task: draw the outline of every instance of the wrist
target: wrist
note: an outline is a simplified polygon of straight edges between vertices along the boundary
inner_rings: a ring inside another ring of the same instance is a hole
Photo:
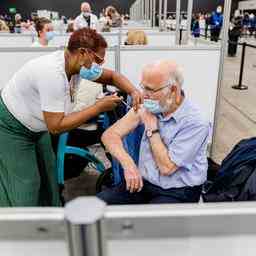
[[[125,172],[126,169],[127,170],[137,168],[133,161],[127,160],[128,161],[123,161],[122,166]]]
[[[158,125],[156,124],[152,124],[150,125],[146,125],[145,128],[147,130],[153,131],[154,130],[158,130]]]

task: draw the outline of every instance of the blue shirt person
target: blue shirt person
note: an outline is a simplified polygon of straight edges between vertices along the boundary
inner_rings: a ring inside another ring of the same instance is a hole
[[[143,69],[141,85],[144,93],[144,102],[142,107],[136,113],[133,109],[129,111],[127,115],[117,122],[104,133],[102,140],[106,147],[115,159],[119,161],[124,170],[124,182],[114,187],[102,192],[97,196],[109,204],[128,204],[151,203],[173,203],[198,202],[201,191],[201,185],[206,181],[207,173],[207,146],[210,124],[202,119],[199,109],[191,102],[186,97],[182,90],[183,78],[182,72],[174,61],[159,61],[148,65]],[[125,149],[122,140],[127,135],[136,129],[140,124],[144,124],[145,130],[141,139],[138,166]]]

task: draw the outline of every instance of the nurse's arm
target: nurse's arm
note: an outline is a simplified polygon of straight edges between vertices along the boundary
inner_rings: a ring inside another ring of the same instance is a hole
[[[94,82],[97,82],[103,84],[112,85],[132,96],[133,100],[133,106],[135,109],[136,111],[139,107],[139,105],[143,103],[143,97],[139,90],[136,89],[133,85],[126,77],[122,75],[117,72],[108,69],[104,69],[102,75]]]
[[[85,123],[89,120],[99,115],[100,113],[113,110],[117,105],[121,103],[122,97],[119,97],[115,95],[111,95],[113,96],[107,96],[99,100],[93,105],[82,110],[81,111],[72,113],[67,115],[66,116],[64,112],[51,112],[43,111],[43,115],[49,132],[53,134],[58,134],[64,132],[69,131],[78,127]]]

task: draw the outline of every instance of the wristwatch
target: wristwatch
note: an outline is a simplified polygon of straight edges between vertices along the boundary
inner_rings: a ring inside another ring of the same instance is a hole
[[[159,133],[159,129],[153,129],[155,130],[148,129],[146,132],[147,137],[150,138],[154,135],[152,134]]]

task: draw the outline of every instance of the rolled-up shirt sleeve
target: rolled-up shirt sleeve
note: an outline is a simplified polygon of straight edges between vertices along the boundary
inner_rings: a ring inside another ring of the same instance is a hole
[[[184,126],[184,128],[180,130],[173,140],[168,146],[168,151],[171,161],[175,163],[178,167],[182,167],[190,170],[193,164],[200,149],[202,149],[204,146],[206,150],[208,140],[209,132],[209,125],[202,123],[197,124],[190,122]]]

